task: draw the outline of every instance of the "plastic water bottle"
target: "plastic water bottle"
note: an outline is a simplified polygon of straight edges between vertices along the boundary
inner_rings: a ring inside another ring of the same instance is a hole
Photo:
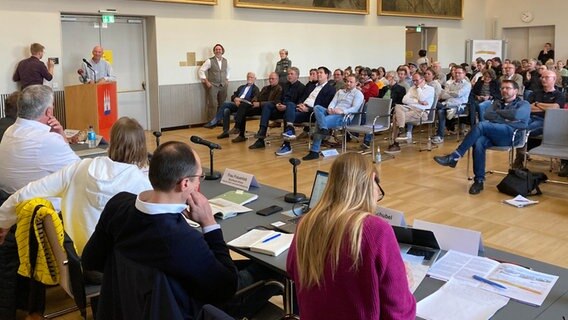
[[[96,134],[92,126],[89,126],[89,129],[87,135],[88,148],[95,148],[96,146]]]
[[[380,146],[377,146],[377,148],[375,156],[375,162],[377,163],[381,162],[382,158],[381,160],[381,153]]]

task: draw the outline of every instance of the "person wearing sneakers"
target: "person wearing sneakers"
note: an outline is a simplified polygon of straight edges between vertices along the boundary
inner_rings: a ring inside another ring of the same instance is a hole
[[[438,116],[438,124],[437,135],[432,138],[432,142],[436,144],[443,143],[444,141],[444,134],[447,112],[452,109],[456,111],[455,114],[460,114],[464,112],[464,109],[460,109],[460,106],[468,102],[469,97],[471,90],[471,83],[465,79],[466,73],[464,68],[458,65],[453,68],[454,78],[446,82],[446,85],[440,96],[440,100],[444,102],[438,102],[437,108]]]
[[[258,134],[254,135],[257,139],[255,143],[249,146],[249,149],[257,149],[265,147],[265,140],[268,128],[268,123],[270,119],[283,118],[286,124],[285,127],[285,133],[289,131],[289,136],[295,138],[294,128],[293,126],[296,110],[296,106],[304,92],[305,86],[298,80],[299,76],[299,69],[295,67],[290,67],[288,70],[288,81],[283,86],[281,102],[275,103],[268,102],[263,105]]]
[[[245,135],[246,129],[246,116],[260,115],[263,108],[266,103],[273,103],[275,104],[279,102],[281,97],[282,89],[278,83],[279,79],[277,72],[272,72],[269,76],[269,85],[263,87],[259,94],[252,98],[251,104],[243,104],[239,107],[235,116],[235,126],[239,131],[239,135],[235,138],[231,140],[233,143],[237,143],[246,141]]]
[[[422,117],[422,120],[427,120],[428,116],[428,110],[432,107],[435,96],[435,92],[434,88],[426,84],[424,76],[421,72],[415,72],[412,77],[413,86],[407,92],[403,99],[403,104],[396,104],[394,110],[393,123],[392,138],[393,142],[385,152],[388,153],[396,153],[401,151],[399,144],[396,140],[404,140],[409,139],[405,129],[405,124],[408,122],[418,122]]]
[[[259,88],[255,85],[256,75],[252,72],[248,72],[246,76],[247,80],[246,84],[239,86],[237,90],[233,94],[230,102],[226,102],[218,109],[217,113],[213,119],[203,126],[205,128],[214,129],[220,121],[223,120],[223,131],[217,138],[219,139],[228,138],[230,133],[234,134],[238,133],[236,127],[229,131],[230,119],[230,113],[236,113],[241,103],[245,104],[249,104],[253,97],[259,93]]]
[[[435,156],[434,159],[437,163],[443,166],[455,167],[459,159],[464,156],[469,148],[473,146],[473,159],[474,181],[469,190],[469,194],[477,194],[483,191],[485,175],[485,157],[487,148],[494,146],[505,146],[510,145],[515,129],[526,129],[529,122],[531,109],[531,105],[518,97],[519,86],[515,81],[509,80],[503,80],[500,88],[502,100],[495,100],[491,107],[485,112],[485,120],[478,123],[465,137],[463,141],[454,152],[444,156]],[[522,138],[522,135],[518,135],[517,138]]]
[[[337,92],[327,108],[317,105],[314,108],[314,112],[316,120],[316,124],[318,131],[314,138],[309,154],[303,157],[303,160],[311,160],[319,158],[319,153],[322,140],[329,134],[329,129],[337,128],[342,126],[344,122],[344,115],[357,112],[360,110],[364,103],[364,96],[361,90],[357,90],[357,78],[353,75],[347,76],[346,88],[338,91]]]

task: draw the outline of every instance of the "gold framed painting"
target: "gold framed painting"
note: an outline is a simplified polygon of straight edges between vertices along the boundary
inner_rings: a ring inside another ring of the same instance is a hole
[[[358,14],[364,15],[369,13],[369,0],[234,0],[234,6],[242,8],[272,9],[277,10],[285,10],[304,11],[337,13]]]
[[[217,5],[217,0],[145,0],[143,1],[160,2],[180,3],[195,4],[213,5]]]
[[[378,15],[417,17],[446,19],[463,19],[463,0],[378,0]]]

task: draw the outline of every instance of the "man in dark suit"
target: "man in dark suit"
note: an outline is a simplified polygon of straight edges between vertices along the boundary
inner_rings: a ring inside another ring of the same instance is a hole
[[[259,92],[259,88],[255,85],[256,75],[252,72],[247,72],[247,83],[238,87],[231,97],[231,101],[223,103],[223,105],[218,109],[217,113],[213,119],[203,126],[206,128],[212,129],[223,119],[223,132],[216,138],[220,139],[229,137],[229,130],[230,114],[237,112],[238,108],[242,103],[246,103],[250,104],[250,102]],[[233,128],[233,133],[236,133],[237,128]]]

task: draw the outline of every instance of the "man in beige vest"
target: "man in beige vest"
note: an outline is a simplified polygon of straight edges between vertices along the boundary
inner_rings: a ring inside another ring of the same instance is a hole
[[[225,100],[227,96],[227,90],[229,75],[228,61],[223,56],[225,51],[223,46],[220,44],[216,44],[213,48],[214,56],[206,60],[205,61],[199,70],[199,76],[207,91],[208,108],[207,111],[207,118],[210,119],[215,116],[218,108]]]

